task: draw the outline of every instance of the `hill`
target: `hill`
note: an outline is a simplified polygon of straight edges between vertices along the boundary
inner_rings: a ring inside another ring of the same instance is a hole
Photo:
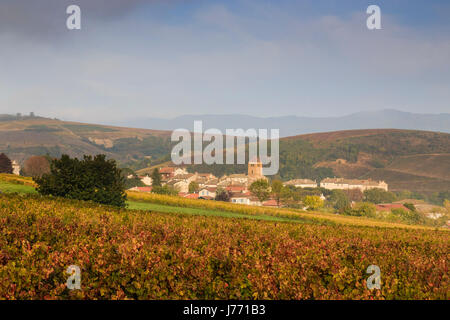
[[[385,180],[392,191],[405,190],[416,191],[428,193],[446,191],[450,190],[450,134],[433,132],[390,129],[373,129],[371,130],[351,130],[303,135],[282,139],[280,146],[280,161],[283,165],[279,172],[282,177],[292,177],[296,175],[296,162],[311,163],[314,169],[325,168],[330,168],[337,177]],[[310,169],[312,175],[314,179],[314,170]]]
[[[385,180],[389,185],[391,190],[406,190],[430,193],[450,190],[450,134],[445,133],[411,130],[387,129],[369,129],[367,130],[350,130],[309,134],[284,138],[280,139],[280,166],[279,177],[285,180],[296,178],[308,178],[319,180],[325,177],[366,178]],[[172,145],[169,131],[165,131],[119,127],[63,121],[38,117],[29,117],[19,118],[11,116],[6,118],[0,118],[0,151],[8,154],[11,158],[20,162],[32,155],[49,154],[56,157],[66,153],[72,156],[80,157],[84,154],[104,154],[119,161],[122,166],[128,166],[142,173],[150,172],[147,168],[163,163],[169,163]],[[189,171],[211,172],[219,176],[225,174],[246,172],[246,165],[197,165],[188,167]]]
[[[48,154],[57,158],[62,154],[68,154],[72,156],[79,157],[85,154],[105,154],[109,157],[114,158],[123,164],[135,164],[139,166],[145,166],[146,160],[151,159],[155,160],[169,155],[171,150],[170,141],[170,132],[153,130],[117,127],[64,121],[39,117],[23,117],[19,118],[11,116],[7,117],[3,116],[0,120],[0,152],[6,153],[13,159],[21,163],[32,155],[43,155]]]

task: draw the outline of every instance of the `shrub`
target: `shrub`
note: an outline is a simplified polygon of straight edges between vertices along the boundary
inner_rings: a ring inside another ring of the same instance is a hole
[[[71,159],[68,155],[64,155],[59,159],[52,160],[50,172],[35,180],[38,185],[37,191],[43,195],[49,195],[73,199],[84,200],[121,207],[125,206],[126,197],[125,190],[125,180],[117,166],[115,160],[106,160],[106,155],[97,155],[93,158],[90,156],[84,156],[83,160]]]
[[[316,210],[324,206],[324,201],[318,196],[306,196],[303,202],[305,206],[307,206],[309,210]]]
[[[363,202],[361,203],[357,203],[353,209],[352,210],[353,215],[358,216],[375,217],[376,213],[376,208],[374,204],[373,203]]]

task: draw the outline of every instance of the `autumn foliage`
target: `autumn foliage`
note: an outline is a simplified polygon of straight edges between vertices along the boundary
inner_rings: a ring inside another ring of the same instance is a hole
[[[258,222],[254,220],[131,211],[79,201],[3,194],[0,198],[0,299],[449,299],[449,278],[448,273],[449,232],[444,230],[421,230],[290,223]],[[381,268],[381,290],[369,290],[366,286],[366,268],[373,263]],[[81,290],[67,290],[66,283],[68,276],[65,272],[70,264],[81,267]]]

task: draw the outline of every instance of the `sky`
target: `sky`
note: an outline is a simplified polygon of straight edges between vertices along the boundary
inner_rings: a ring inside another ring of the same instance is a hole
[[[346,115],[354,112],[393,109],[418,113],[450,113],[450,2],[446,0],[370,0],[297,0],[183,0],[164,1],[160,0],[0,0],[0,113],[30,113],[67,120],[103,123],[122,121],[129,119],[158,117],[167,118],[188,114],[246,114],[267,117],[292,115],[322,117]],[[68,30],[66,26],[66,8],[73,3],[81,7],[81,30]],[[381,8],[381,30],[368,30],[366,8],[373,3]]]

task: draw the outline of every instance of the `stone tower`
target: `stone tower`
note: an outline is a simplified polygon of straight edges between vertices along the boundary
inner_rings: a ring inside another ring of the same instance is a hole
[[[257,159],[250,160],[248,164],[248,174],[249,178],[254,178],[259,179],[264,178],[264,176],[262,172],[262,164],[258,157]]]

